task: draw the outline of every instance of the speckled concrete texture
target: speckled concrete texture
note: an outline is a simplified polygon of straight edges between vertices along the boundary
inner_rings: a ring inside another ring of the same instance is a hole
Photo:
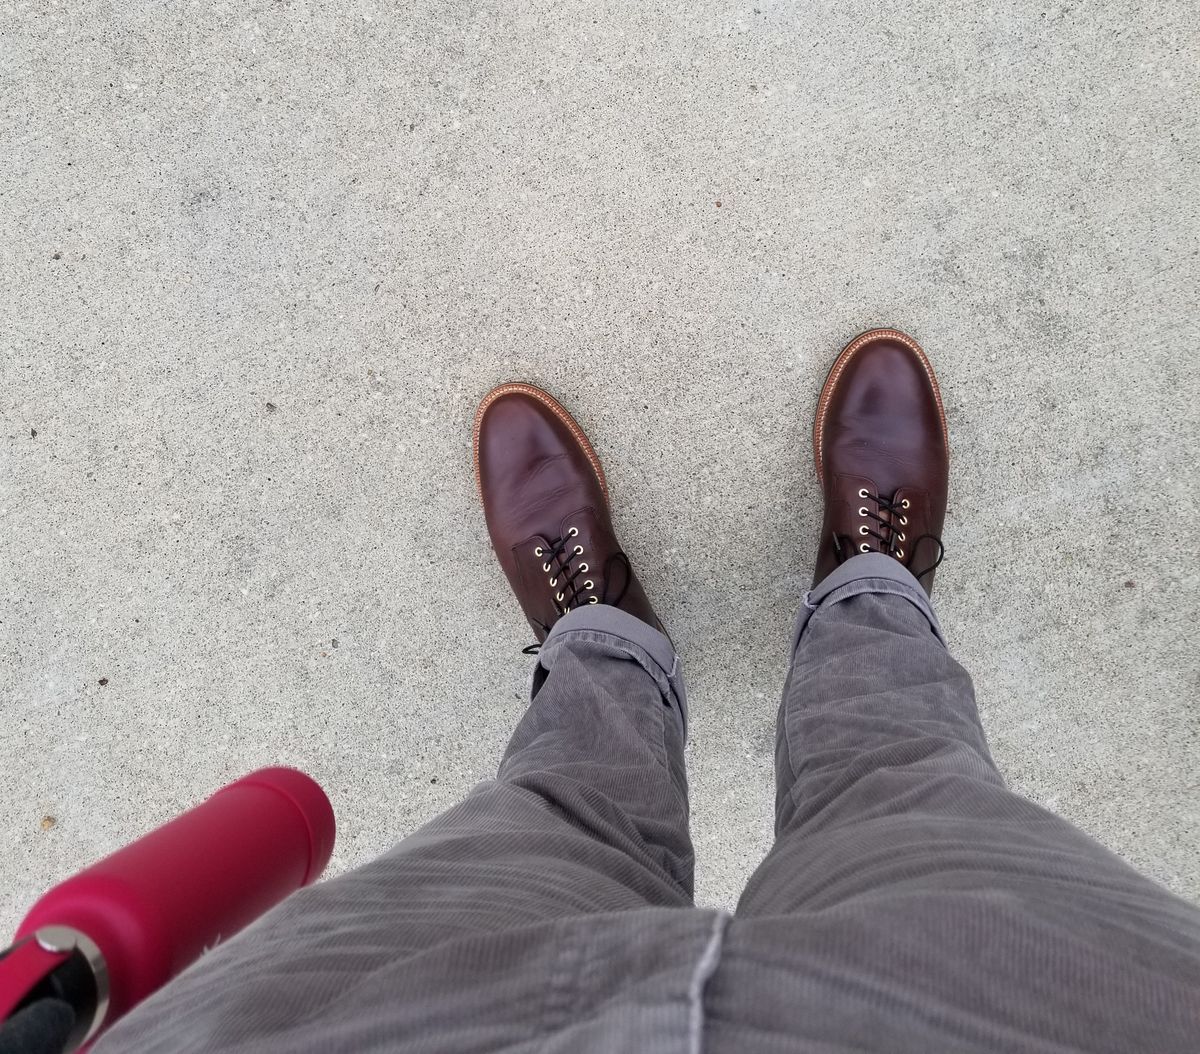
[[[770,842],[772,728],[792,616],[809,578],[820,508],[808,433],[818,389],[837,350],[862,328],[895,324],[922,340],[942,379],[954,448],[952,502],[936,605],[957,654],[972,672],[998,764],[1017,790],[1058,810],[1174,891],[1200,900],[1197,475],[1197,24],[1190,3],[884,2],[508,2],[0,3],[0,509],[3,604],[0,631],[0,924],[9,929],[40,890],[258,765],[288,763],[308,770],[329,790],[341,825],[332,873],[384,850],[490,774],[525,701],[530,636],[491,553],[470,469],[470,426],[475,403],[496,382],[526,378],[559,396],[588,431],[607,467],[623,540],[685,659],[694,714],[690,756],[700,901],[729,905]]]

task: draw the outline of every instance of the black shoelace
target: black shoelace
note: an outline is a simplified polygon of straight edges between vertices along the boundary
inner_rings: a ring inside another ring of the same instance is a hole
[[[605,604],[618,605],[625,594],[632,576],[630,562],[623,552],[615,552],[606,561],[602,576],[603,590],[597,596],[595,580],[583,577],[591,572],[589,564],[580,558],[584,555],[583,547],[573,542],[580,532],[573,526],[566,534],[550,542],[548,547],[538,546],[534,554],[543,561],[542,570],[549,575],[549,584],[555,595],[555,606],[560,616],[588,604]],[[616,596],[609,600],[607,596],[614,563],[620,563],[624,568],[623,584]],[[540,643],[522,649],[524,654],[538,654]],[[539,623],[545,632],[549,633],[551,626]]]
[[[858,492],[859,498],[875,504],[879,512],[873,512],[867,503],[858,509],[859,515],[875,522],[879,529],[875,531],[869,523],[860,527],[860,536],[874,538],[880,543],[877,549],[869,542],[863,541],[850,548],[860,553],[876,551],[893,557],[903,562],[912,558],[921,542],[928,539],[938,545],[939,553],[933,564],[913,576],[919,579],[935,570],[944,558],[945,550],[941,539],[927,532],[909,543],[903,528],[909,523],[906,514],[910,507],[908,499],[899,500],[872,494],[864,488]],[[833,541],[838,560],[842,563],[856,553],[843,550],[842,538],[834,533]]]

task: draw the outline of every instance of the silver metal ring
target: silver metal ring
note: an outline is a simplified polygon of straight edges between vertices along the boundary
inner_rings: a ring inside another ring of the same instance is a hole
[[[33,935],[38,944],[48,952],[67,953],[78,952],[84,959],[91,971],[95,988],[96,1003],[90,1020],[78,1021],[68,1040],[65,1052],[73,1051],[86,1044],[103,1025],[109,1008],[110,986],[108,968],[102,953],[94,941],[85,934],[69,926],[56,925],[39,928]]]

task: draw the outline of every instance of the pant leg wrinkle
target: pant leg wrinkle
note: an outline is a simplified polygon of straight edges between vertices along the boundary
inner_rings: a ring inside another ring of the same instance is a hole
[[[724,1050],[749,1049],[768,1026],[775,1035],[801,1037],[814,1049],[971,1050],[1016,1049],[1056,1054],[1067,1050],[1193,1052],[1200,1030],[1200,915],[1061,819],[1007,789],[989,754],[968,675],[951,657],[922,589],[886,557],[855,557],[812,591],[798,613],[792,665],[778,716],[776,843],[747,886],[725,943],[723,962],[709,987],[709,1028]]]

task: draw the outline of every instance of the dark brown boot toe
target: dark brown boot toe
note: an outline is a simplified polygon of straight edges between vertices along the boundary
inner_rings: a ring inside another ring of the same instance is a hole
[[[915,340],[896,330],[875,330],[859,336],[843,350],[830,372],[819,399],[813,434],[817,471],[825,496],[825,510],[815,581],[820,581],[841,562],[859,553],[876,552],[891,556],[917,575],[927,592],[932,591],[933,571],[942,556],[941,536],[947,501],[949,456],[946,423],[937,381],[927,358]]]
[[[613,531],[603,468],[584,432],[565,409],[544,391],[526,383],[509,383],[494,390],[481,403],[474,422],[474,452],[476,473],[492,544],[524,612],[540,642],[567,611],[591,604],[610,603],[662,629]]]

